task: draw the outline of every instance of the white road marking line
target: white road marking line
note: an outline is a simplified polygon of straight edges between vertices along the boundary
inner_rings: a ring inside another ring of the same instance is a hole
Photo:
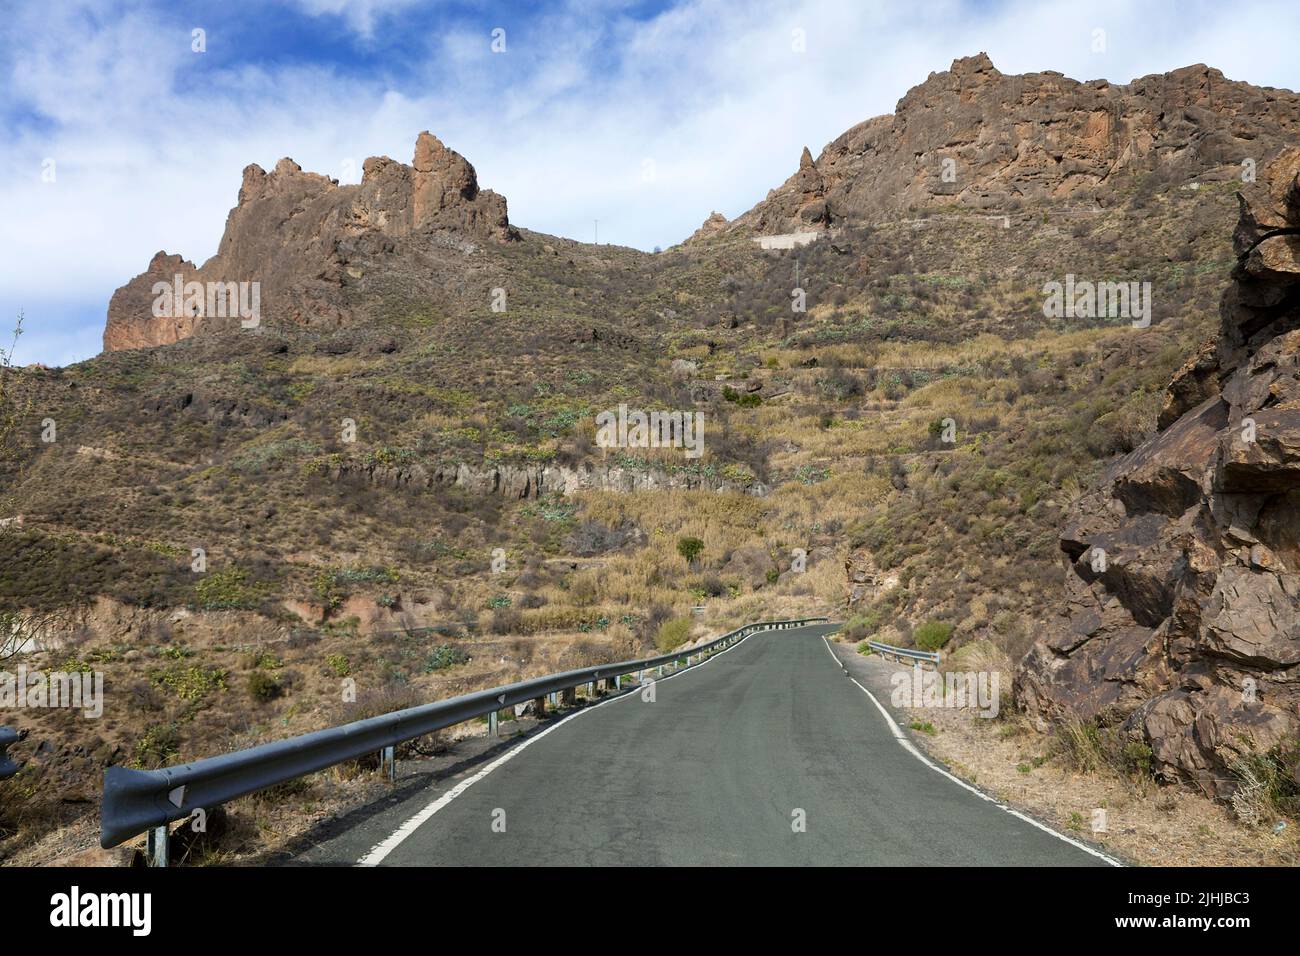
[[[936,764],[920,751],[905,734],[889,712],[868,688],[850,676],[850,680],[863,691],[883,716],[892,734],[906,750],[931,769],[940,774],[984,800],[993,804],[1002,810],[1075,847],[1084,851],[1104,861],[1111,866],[1120,867],[1124,864],[1105,854],[1050,827],[1043,823],[1004,804]],[[830,646],[824,634],[823,640],[835,663],[844,669],[843,664]]]
[[[637,687],[629,691],[588,706],[564,718],[536,735],[526,739],[476,773],[443,794],[401,825],[396,831],[365,854],[358,862],[358,866],[377,866],[422,825],[473,785],[532,745],[571,720],[593,711],[604,705],[634,696],[639,692]],[[656,682],[664,682],[693,671],[741,645],[750,637],[771,632],[766,630],[753,632],[734,644],[712,655],[698,664],[680,669],[664,678],[655,678]]]

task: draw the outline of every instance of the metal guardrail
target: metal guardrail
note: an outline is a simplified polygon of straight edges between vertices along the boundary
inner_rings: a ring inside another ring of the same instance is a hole
[[[927,652],[910,649],[900,648],[874,641],[867,641],[868,646],[883,656],[890,657],[900,661],[908,660],[913,661],[931,663],[937,668],[942,658],[938,652]]]
[[[0,728],[0,780],[10,777],[17,773],[19,767],[6,753],[7,747],[18,741],[19,737],[18,732],[10,728]]]
[[[149,830],[153,861],[165,865],[167,825],[256,791],[301,777],[346,761],[377,753],[392,773],[395,745],[453,725],[487,715],[493,728],[496,714],[504,708],[534,700],[544,703],[547,696],[603,680],[618,685],[622,675],[684,662],[687,666],[758,631],[788,629],[829,620],[820,618],[752,623],[697,647],[642,660],[619,662],[547,676],[461,696],[159,770],[143,771],[114,766],[105,772],[101,818],[101,846],[108,849]]]

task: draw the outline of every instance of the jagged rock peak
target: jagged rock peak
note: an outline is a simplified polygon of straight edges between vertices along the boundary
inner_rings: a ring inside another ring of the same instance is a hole
[[[218,330],[231,327],[230,315],[155,316],[153,286],[182,276],[183,282],[258,284],[260,309],[273,324],[337,327],[357,321],[352,300],[341,293],[346,282],[373,271],[428,273],[413,262],[439,233],[453,246],[518,239],[518,234],[509,224],[505,198],[479,186],[474,168],[466,159],[425,130],[417,137],[411,166],[383,156],[366,159],[361,184],[342,185],[328,176],[305,171],[289,157],[279,160],[269,174],[256,163],[244,168],[236,206],[230,211],[217,255],[198,268],[178,257],[155,256],[147,270],[116,291],[109,304],[103,344],[106,351],[168,344],[207,328]]]
[[[868,224],[906,215],[915,208],[961,205],[1003,213],[1022,201],[1058,201],[1077,205],[1119,201],[1142,178],[1156,171],[1173,183],[1235,177],[1244,158],[1273,155],[1300,133],[1300,95],[1225,79],[1220,72],[1198,64],[1116,85],[1103,80],[1081,82],[1051,71],[1014,75],[1000,73],[985,53],[954,60],[949,70],[934,73],[899,99],[894,113],[864,121],[840,135],[815,156],[805,148],[793,176],[729,226],[730,230],[770,235],[838,225]]]

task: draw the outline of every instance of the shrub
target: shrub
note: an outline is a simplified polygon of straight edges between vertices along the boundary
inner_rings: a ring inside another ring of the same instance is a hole
[[[1238,819],[1250,826],[1257,826],[1279,817],[1300,817],[1300,787],[1292,771],[1296,762],[1298,745],[1293,743],[1290,748],[1281,744],[1266,752],[1250,754],[1235,761],[1231,769],[1239,784],[1231,797],[1231,806]]]
[[[659,626],[655,639],[656,648],[665,653],[674,649],[682,644],[689,638],[693,622],[688,618],[683,617],[666,620]]]
[[[255,606],[254,595],[247,586],[247,570],[235,567],[212,572],[195,584],[195,592],[200,609],[209,610],[248,608]]]
[[[844,628],[845,635],[851,640],[859,640],[873,636],[881,627],[884,617],[884,612],[879,608],[872,607],[862,614],[850,619]]]
[[[264,702],[274,699],[280,695],[282,691],[279,681],[272,675],[262,670],[255,670],[248,675],[247,686],[249,694],[255,701]]]
[[[708,574],[703,576],[691,586],[692,593],[701,598],[718,598],[727,595],[730,591],[729,585],[716,575]]]
[[[917,627],[913,632],[913,638],[916,645],[919,649],[927,651],[936,651],[945,646],[952,634],[952,624],[936,620],[930,620]]]
[[[702,552],[704,548],[704,542],[700,539],[696,537],[685,536],[678,539],[677,544],[677,551],[686,561],[689,567],[694,562]]]
[[[431,651],[426,659],[424,670],[427,673],[468,662],[471,658],[467,653],[449,644],[443,644],[436,647]]]
[[[1152,778],[1153,752],[1146,743],[1136,740],[1125,741],[1114,728],[1103,727],[1094,720],[1066,720],[1054,728],[1050,754],[1067,767],[1082,773],[1104,772],[1124,777],[1136,778],[1139,782]]]
[[[172,691],[179,698],[189,703],[197,703],[213,691],[226,689],[226,669],[193,665],[188,667],[174,666],[170,668],[151,671],[149,675],[151,683],[156,687],[165,687]]]
[[[142,769],[153,769],[166,765],[174,760],[179,755],[180,739],[175,723],[151,725],[137,740],[134,749],[132,766]]]

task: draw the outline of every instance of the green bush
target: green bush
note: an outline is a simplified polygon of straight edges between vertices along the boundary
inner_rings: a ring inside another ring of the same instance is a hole
[[[255,595],[247,585],[248,572],[243,568],[233,567],[210,573],[195,584],[195,592],[199,608],[206,610],[212,610],[249,608],[255,606]]]
[[[427,673],[468,662],[471,658],[467,653],[449,644],[441,644],[431,650],[426,660],[423,672]]]
[[[917,648],[926,651],[936,651],[945,646],[951,636],[953,628],[951,624],[936,620],[930,620],[917,627],[912,634]]]
[[[655,640],[656,647],[662,652],[668,652],[679,646],[689,638],[692,626],[691,619],[683,617],[671,619],[663,622],[658,629]]]
[[[282,688],[276,677],[261,670],[255,670],[248,675],[247,688],[250,695],[255,701],[264,702],[274,699],[280,695]]]
[[[210,692],[226,689],[227,671],[222,668],[194,665],[186,667],[178,666],[162,669],[154,669],[149,672],[150,682],[156,687],[169,689],[181,700],[191,703],[196,703],[204,699]]]
[[[688,566],[694,562],[702,552],[704,548],[704,543],[701,539],[696,537],[685,536],[678,539],[677,544],[677,551],[687,562]]]

